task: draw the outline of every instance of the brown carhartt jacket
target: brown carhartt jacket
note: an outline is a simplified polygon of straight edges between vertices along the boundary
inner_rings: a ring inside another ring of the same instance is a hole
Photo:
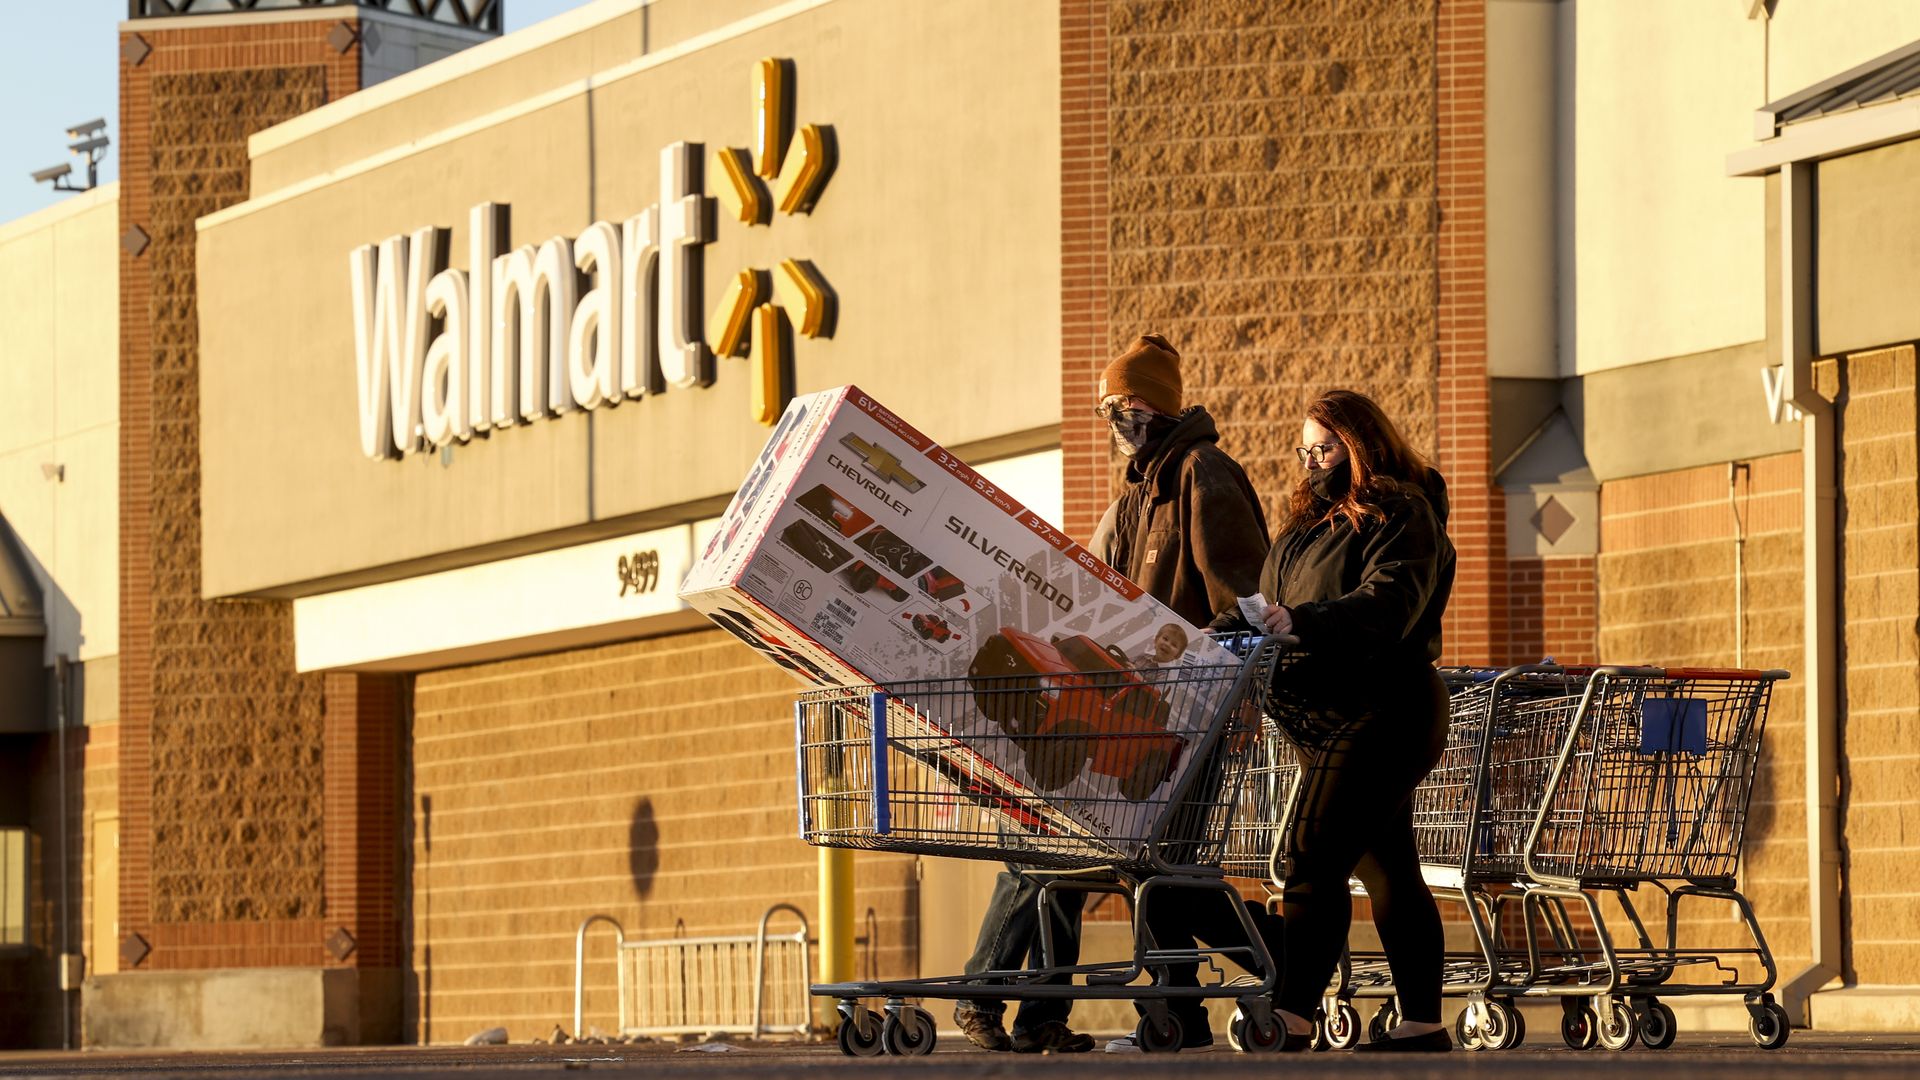
[[[1205,628],[1218,612],[1234,609],[1236,598],[1254,594],[1269,545],[1267,526],[1257,496],[1240,465],[1218,447],[1215,422],[1202,406],[1189,408],[1146,460],[1128,464],[1125,488],[1104,515],[1089,546],[1093,552],[1195,626]]]

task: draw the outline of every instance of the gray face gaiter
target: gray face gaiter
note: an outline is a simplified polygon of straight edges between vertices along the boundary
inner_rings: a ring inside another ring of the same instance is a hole
[[[1130,409],[1122,411],[1109,422],[1118,449],[1126,457],[1135,458],[1177,427],[1180,418],[1143,409]]]

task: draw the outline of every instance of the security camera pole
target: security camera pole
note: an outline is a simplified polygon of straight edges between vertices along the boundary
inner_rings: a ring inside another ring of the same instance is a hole
[[[69,148],[72,155],[85,161],[87,176],[85,186],[77,186],[71,181],[72,168],[71,164],[63,164],[32,172],[31,177],[37,183],[51,182],[54,190],[66,192],[84,192],[98,185],[98,168],[110,141],[103,133],[107,122],[101,117],[69,127],[65,133],[71,141]]]

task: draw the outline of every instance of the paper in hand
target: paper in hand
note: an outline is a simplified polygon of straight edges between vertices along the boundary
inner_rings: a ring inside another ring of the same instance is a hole
[[[1263,616],[1270,604],[1261,592],[1249,597],[1239,597],[1237,601],[1238,609],[1248,624],[1256,630],[1264,630]]]

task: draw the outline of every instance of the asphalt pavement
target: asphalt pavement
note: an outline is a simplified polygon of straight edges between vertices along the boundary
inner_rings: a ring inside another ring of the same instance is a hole
[[[1068,1080],[1112,1080],[1116,1075],[1190,1075],[1209,1078],[1272,1077],[1277,1069],[1303,1069],[1317,1075],[1360,1077],[1543,1077],[1568,1080],[1632,1073],[1647,1080],[1750,1080],[1813,1075],[1877,1080],[1920,1076],[1920,1035],[1866,1035],[1796,1032],[1786,1048],[1763,1052],[1738,1035],[1683,1035],[1667,1051],[1577,1052],[1547,1043],[1500,1052],[1381,1056],[1336,1052],[1275,1057],[1238,1054],[1225,1049],[1165,1056],[1092,1054],[1035,1056],[985,1053],[945,1038],[927,1058],[849,1059],[832,1044],[761,1043],[372,1048],[289,1051],[0,1053],[0,1078],[125,1076],[148,1080],[170,1077],[273,1078],[417,1077],[457,1076],[467,1080],[590,1071],[610,1077],[693,1078],[700,1080],[822,1078],[837,1070],[883,1070],[879,1075],[914,1074],[930,1078],[1004,1077],[1021,1074]]]

